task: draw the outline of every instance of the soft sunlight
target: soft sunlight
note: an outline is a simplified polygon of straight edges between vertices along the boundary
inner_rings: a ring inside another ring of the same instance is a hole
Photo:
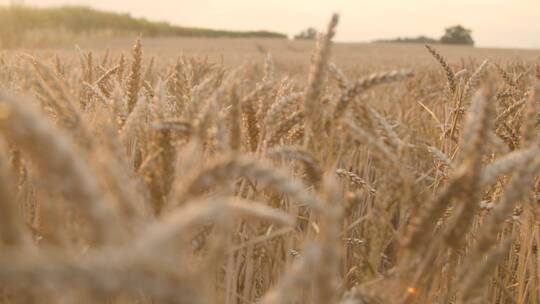
[[[341,14],[341,26],[336,41],[363,42],[378,39],[388,39],[400,36],[441,36],[445,27],[460,24],[472,29],[478,46],[517,48],[540,48],[540,0],[406,0],[367,0],[363,1],[351,0],[259,0],[119,0],[26,0],[25,4],[42,6],[57,5],[84,5],[100,9],[122,12],[128,12],[137,17],[143,17],[153,20],[164,20],[178,25],[237,30],[255,30],[262,29],[282,32],[292,35],[309,26],[320,28],[325,24],[320,21],[326,19],[333,11]],[[9,4],[9,0],[0,0],[1,3]]]

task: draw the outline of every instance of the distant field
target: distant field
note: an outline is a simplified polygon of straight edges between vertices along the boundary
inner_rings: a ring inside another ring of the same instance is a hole
[[[128,14],[117,13],[97,10],[82,6],[64,6],[45,8],[26,6],[6,6],[0,5],[0,49],[23,47],[45,47],[76,42],[104,40],[118,37],[122,37],[132,34],[138,34],[149,37],[217,37],[252,38],[286,38],[285,34],[263,30],[249,31],[233,31],[205,28],[197,28],[174,25],[167,22],[151,21],[141,18],[135,18]]]
[[[144,51],[147,59],[152,56],[173,60],[180,54],[206,56],[215,61],[224,60],[224,64],[232,66],[249,63],[262,63],[268,51],[273,55],[277,71],[294,74],[299,73],[306,73],[315,41],[299,41],[279,39],[235,38],[143,38]],[[437,64],[422,44],[357,43],[336,43],[332,50],[333,54],[332,61],[341,66],[346,71],[357,74],[375,71],[385,68],[396,68],[433,66]],[[436,47],[446,56],[448,61],[454,64],[462,64],[463,60],[480,60],[489,59],[495,62],[504,62],[520,60],[527,61],[538,60],[540,56],[540,50],[529,50],[482,48],[459,46],[437,45]],[[87,51],[103,52],[108,48],[116,55],[121,52],[126,53],[135,38],[125,38],[108,41],[83,43],[79,46]],[[76,49],[63,45],[59,47],[49,48],[41,52],[52,54],[56,52],[70,52]]]

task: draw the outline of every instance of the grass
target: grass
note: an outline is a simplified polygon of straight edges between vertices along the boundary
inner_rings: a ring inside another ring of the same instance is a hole
[[[37,51],[32,55],[10,50],[0,56],[0,191],[0,303],[14,303],[284,303],[536,303],[540,301],[538,255],[539,240],[537,203],[540,142],[537,121],[540,92],[538,61],[531,52],[519,59],[494,56],[504,54],[494,50],[482,59],[450,60],[467,51],[479,58],[488,51],[433,47],[411,49],[418,57],[396,66],[390,57],[359,68],[343,62],[352,45],[336,45],[331,41],[339,22],[335,15],[311,55],[295,51],[310,44],[304,41],[288,45],[260,41],[289,51],[268,54],[256,65],[219,62],[194,51],[178,56],[163,52],[153,43],[137,39],[130,52],[82,50],[77,53],[63,49]],[[253,41],[233,45],[245,56],[262,52]],[[310,68],[293,69],[296,56],[303,56]]]

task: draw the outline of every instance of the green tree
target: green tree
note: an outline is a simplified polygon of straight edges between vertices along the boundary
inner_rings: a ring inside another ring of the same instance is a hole
[[[456,44],[467,45],[474,46],[474,41],[471,35],[472,31],[460,25],[456,25],[445,29],[445,34],[440,38],[441,43],[446,44]]]
[[[317,30],[311,27],[294,36],[294,39],[299,40],[315,40],[317,37]]]

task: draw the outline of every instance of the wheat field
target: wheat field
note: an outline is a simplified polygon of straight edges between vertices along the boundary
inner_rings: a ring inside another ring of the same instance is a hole
[[[423,303],[540,303],[540,179],[540,140],[539,136],[540,86],[540,52],[479,49],[462,47],[332,44],[339,18],[335,15],[316,43],[266,40],[152,39],[136,38],[131,49],[123,49],[125,41],[69,49],[15,50],[0,52],[0,303],[337,303],[348,304]]]

